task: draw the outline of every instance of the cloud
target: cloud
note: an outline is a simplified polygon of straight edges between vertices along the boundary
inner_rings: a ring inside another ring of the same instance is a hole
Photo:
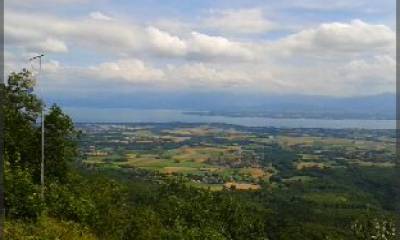
[[[233,41],[221,36],[212,36],[197,32],[192,32],[187,34],[183,37],[176,36],[152,26],[146,27],[136,24],[130,24],[116,20],[110,21],[100,21],[96,19],[85,19],[67,20],[45,15],[40,15],[26,14],[14,12],[7,12],[5,18],[5,37],[7,45],[23,48],[29,51],[50,52],[68,52],[67,45],[74,49],[83,48],[86,50],[95,50],[97,54],[111,54],[119,56],[131,56],[137,54],[147,55],[151,54],[160,56],[190,58],[202,58],[203,60],[221,58],[236,60],[252,60],[254,56],[251,50],[242,43]]]
[[[176,36],[171,35],[168,32],[162,31],[154,27],[148,27],[147,29],[148,36],[148,40],[150,44],[150,51],[166,56],[178,56],[206,60],[221,59],[221,58],[234,61],[238,60],[249,61],[253,59],[254,57],[253,53],[250,48],[246,47],[244,43],[235,42],[220,36],[213,36],[193,31],[190,36],[182,39]]]
[[[384,25],[374,25],[366,23],[360,20],[354,20],[349,23],[340,23],[338,22],[322,24],[315,28],[304,30],[289,36],[279,41],[271,46],[277,50],[290,56],[299,53],[303,53],[307,55],[322,55],[331,54],[344,56],[350,54],[361,54],[377,52],[390,52],[394,50],[396,37],[394,32],[388,27]]]
[[[243,19],[242,28],[249,28],[253,24],[252,33],[239,30],[234,34],[249,34],[245,36],[232,36],[227,29],[216,32],[190,24],[180,25],[169,24],[149,23],[131,22],[114,17],[113,21],[107,21],[98,15],[92,19],[86,14],[69,18],[56,16],[12,11],[6,11],[5,21],[6,49],[9,53],[6,62],[7,69],[15,68],[18,58],[32,52],[39,53],[43,51],[50,54],[52,61],[45,62],[43,66],[47,78],[46,87],[63,91],[95,91],[100,90],[127,91],[142,86],[153,89],[166,89],[170,88],[189,89],[202,88],[206,89],[238,91],[247,90],[280,93],[300,93],[334,95],[359,95],[367,93],[394,92],[395,82],[395,46],[396,40],[394,31],[385,25],[373,24],[359,20],[347,22],[328,22],[303,29],[289,35],[278,35],[272,38],[251,35],[264,32],[262,23],[255,24]],[[264,18],[260,12],[254,11],[249,19],[256,19],[255,14]],[[216,13],[212,16],[224,16],[229,14]],[[60,54],[68,52],[68,58]],[[62,59],[68,59],[67,65]]]
[[[229,33],[246,34],[255,34],[262,33],[275,29],[276,24],[269,20],[265,18],[263,13],[261,9],[254,8],[256,9],[249,9],[227,10],[222,10],[212,11],[212,16],[206,19],[203,24],[207,27],[218,30],[221,32]]]
[[[225,88],[223,87],[233,88],[245,85],[250,80],[248,75],[244,72],[239,70],[228,69],[225,67],[220,67],[213,65],[209,65],[199,62],[198,63],[179,65],[181,66],[169,66],[166,72],[170,82],[174,82],[178,83],[181,88],[196,88],[201,87],[206,89],[215,88]]]
[[[291,7],[294,8],[298,8],[306,10],[315,11],[347,11],[359,8],[364,6],[365,4],[365,0],[364,0],[364,4],[358,0],[348,1],[339,0],[333,1],[328,4],[325,2],[318,1],[312,0],[300,0],[302,1],[297,1],[292,4]]]
[[[47,79],[46,88],[52,90],[57,89],[63,91],[103,91],[118,92],[123,91],[128,92],[135,89],[180,90],[210,90],[263,92],[268,93],[305,94],[339,96],[352,96],[390,92],[395,90],[395,59],[388,55],[379,55],[371,59],[357,58],[342,63],[334,62],[321,62],[306,66],[293,64],[267,63],[260,62],[256,63],[210,63],[202,62],[167,64],[155,67],[150,64],[138,59],[122,59],[105,62],[88,67],[66,67],[55,61],[44,63],[43,68]]]
[[[116,80],[120,80],[131,83],[145,83],[151,81],[159,81],[164,78],[164,74],[161,70],[154,68],[150,66],[146,66],[143,61],[136,59],[123,59],[115,62],[108,62],[104,63],[94,66],[88,67],[90,68],[84,72],[89,76],[99,79]]]
[[[354,0],[350,1],[344,0],[329,1],[329,4],[325,1],[313,0],[298,0],[294,2],[289,0],[283,0],[279,3],[287,8],[292,9],[306,11],[315,13],[318,12],[325,14],[330,12],[333,13],[345,13],[353,15],[357,13],[366,15],[373,14],[391,14],[395,15],[395,10],[394,12],[396,1],[388,0],[374,1],[376,0]]]
[[[357,59],[350,62],[343,66],[340,72],[344,79],[349,82],[354,83],[360,83],[368,85],[372,84],[375,85],[387,86],[388,84],[394,86],[396,79],[396,61],[394,57],[387,55],[382,55],[380,56],[375,56],[369,59]]]
[[[65,43],[64,42],[57,39],[49,38],[47,38],[47,39],[41,42],[32,44],[32,45],[28,47],[30,50],[35,51],[40,51],[58,53],[64,53],[68,52],[68,49]]]
[[[49,5],[61,5],[59,4],[66,5],[85,4],[91,2],[91,0],[6,0],[5,2],[5,6],[8,7],[12,6],[21,7],[29,7],[41,5],[41,6],[44,5],[48,6]]]
[[[50,60],[46,62],[45,62],[42,67],[44,73],[57,73],[60,69],[62,67],[59,61],[55,60]]]
[[[192,32],[192,37],[189,44],[191,47],[191,51],[195,56],[204,57],[221,57],[236,58],[244,60],[253,60],[254,56],[251,50],[247,48],[242,44],[237,42],[231,41],[226,38],[218,36],[211,36],[204,34],[196,32]]]
[[[51,16],[35,14],[29,14],[10,11],[5,13],[5,41],[7,45],[25,48],[32,46],[38,47],[37,51],[66,52],[66,43],[75,47],[82,47],[97,50],[101,53],[108,53],[113,52],[116,54],[120,54],[140,49],[144,42],[145,33],[140,27],[112,21],[102,21],[83,19],[77,19],[73,20],[69,19],[63,19]]]
[[[187,44],[182,40],[175,36],[173,36],[167,32],[163,31],[160,30],[154,27],[149,27],[146,29],[149,36],[149,40],[151,44],[156,50],[162,54],[178,56],[182,56],[186,55],[187,51]]]
[[[108,16],[101,12],[97,11],[95,12],[91,12],[89,15],[92,19],[96,20],[100,20],[109,21],[113,20],[113,18]]]
[[[177,34],[181,34],[186,32],[190,32],[195,26],[193,23],[180,21],[176,19],[171,19],[163,18],[153,21],[152,20],[152,25],[161,30],[166,31],[170,33]]]

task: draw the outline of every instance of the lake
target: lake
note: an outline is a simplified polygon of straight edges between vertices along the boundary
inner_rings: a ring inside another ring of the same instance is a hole
[[[324,128],[339,129],[348,128],[371,129],[396,129],[396,120],[360,120],[356,119],[340,120],[318,119],[285,119],[257,117],[240,117],[218,116],[201,116],[189,114],[185,114],[184,111],[176,110],[139,110],[123,108],[107,108],[103,109],[87,108],[72,108],[66,107],[64,111],[71,116],[75,122],[93,122],[116,123],[124,123],[128,122],[137,123],[141,122],[156,123],[173,122],[196,123],[222,123],[239,125],[253,127],[265,127],[288,128]]]

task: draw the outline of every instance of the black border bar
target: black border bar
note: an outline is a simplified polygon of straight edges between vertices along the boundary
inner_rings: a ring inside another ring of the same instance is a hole
[[[4,111],[3,107],[4,103],[4,93],[2,85],[0,91],[0,239],[4,239],[4,222],[5,218],[4,191]],[[0,84],[3,85],[5,84],[5,76],[4,67],[5,63],[4,58],[4,0],[0,0],[0,23],[1,21],[0,28],[0,57],[0,77],[1,79]]]

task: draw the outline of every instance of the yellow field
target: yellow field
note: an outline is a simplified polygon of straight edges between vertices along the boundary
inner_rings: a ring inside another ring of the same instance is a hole
[[[267,176],[267,174],[263,169],[259,168],[242,168],[239,172],[243,174],[245,174],[257,179],[258,178],[263,178]]]
[[[360,161],[354,160],[356,161],[351,161],[352,163],[357,164],[361,166],[368,167],[395,167],[395,163],[385,162],[370,162]]]
[[[233,187],[237,190],[257,190],[261,189],[261,186],[257,184],[242,183],[228,182],[224,184],[224,187],[230,189]]]
[[[180,173],[191,172],[198,171],[198,169],[197,168],[185,167],[165,167],[161,169],[160,172],[166,174]]]
[[[177,149],[174,153],[173,159],[181,161],[193,161],[198,163],[202,163],[214,157],[214,158],[219,155],[225,155],[225,157],[232,157],[232,160],[234,160],[232,154],[236,153],[239,149],[238,147],[223,148],[209,147],[182,147],[184,148]]]
[[[322,169],[326,167],[327,167],[327,165],[323,163],[311,162],[298,162],[296,166],[297,170],[300,170],[308,168],[318,168]]]
[[[281,136],[277,138],[279,144],[283,146],[290,147],[296,145],[312,145],[316,144],[327,145],[333,146],[333,145],[346,147],[347,148],[356,148],[372,150],[380,150],[387,149],[395,151],[395,144],[393,143],[378,142],[361,140],[355,140],[339,138],[334,138],[312,137],[293,137]]]
[[[204,136],[217,133],[221,131],[221,129],[206,127],[208,126],[199,126],[201,127],[193,128],[182,128],[175,130],[165,130],[162,132],[175,135],[179,135],[188,136],[188,135],[193,136]]]

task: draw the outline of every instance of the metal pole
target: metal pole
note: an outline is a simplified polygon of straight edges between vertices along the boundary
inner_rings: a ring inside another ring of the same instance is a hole
[[[41,114],[41,195],[42,199],[44,199],[44,195],[45,185],[44,178],[45,150],[45,130],[44,126],[45,110],[45,104],[43,100],[43,104]],[[43,55],[42,54],[39,58],[39,75],[41,72],[42,68],[42,64],[41,59]]]
[[[45,140],[44,135],[45,137],[44,120],[44,107],[42,108],[41,117],[41,197],[44,198],[44,163],[45,159],[44,148]]]
[[[43,105],[41,111],[41,163],[40,170],[41,192],[41,198],[44,199],[45,185],[45,174],[44,176],[45,168],[44,170],[45,164],[45,130],[44,125],[45,111],[45,104],[43,100]],[[41,54],[30,59],[30,61],[37,59],[39,59],[39,71],[38,76],[40,75],[42,68],[42,57],[45,55]]]

